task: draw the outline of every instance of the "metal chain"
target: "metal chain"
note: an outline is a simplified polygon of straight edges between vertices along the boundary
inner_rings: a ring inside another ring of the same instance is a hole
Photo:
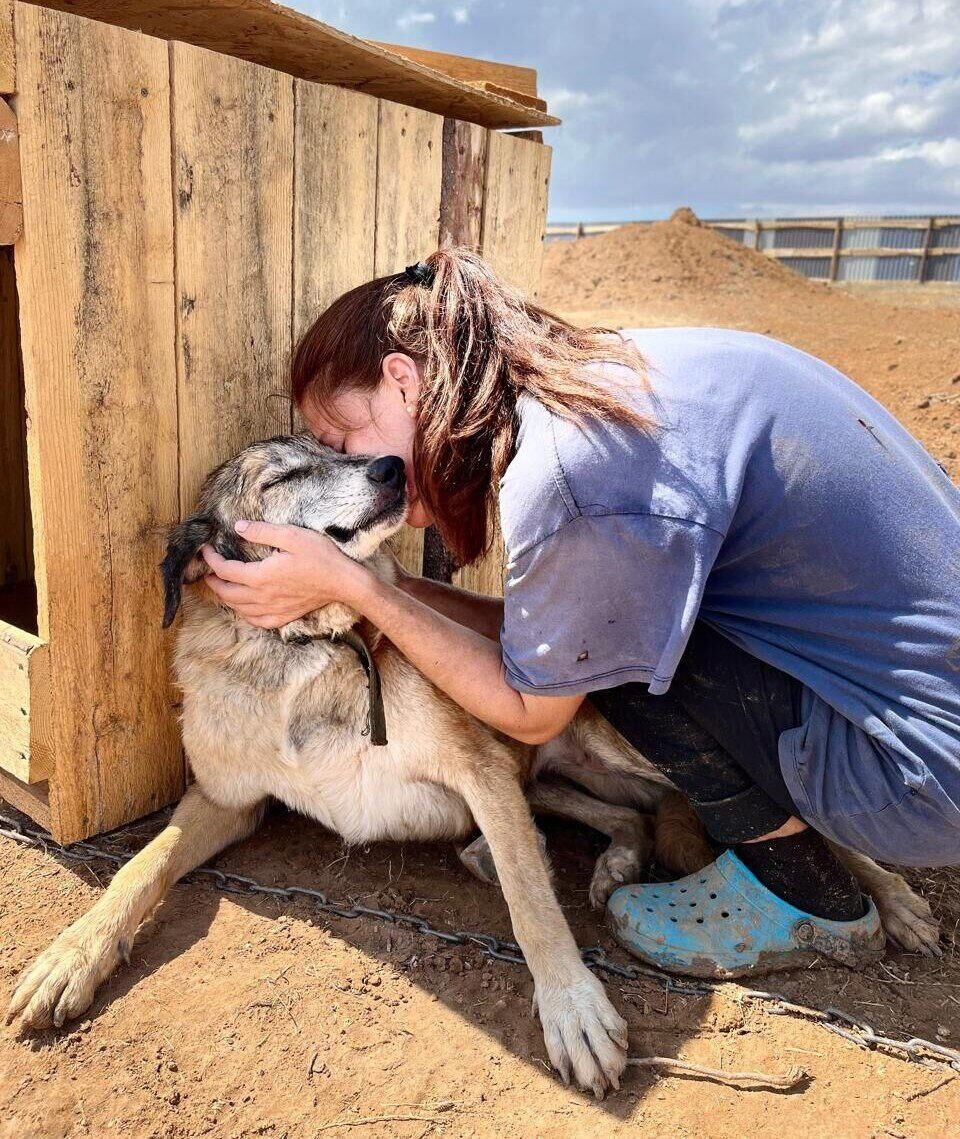
[[[484,958],[523,966],[525,962],[518,944],[484,932],[438,929],[425,917],[406,911],[375,908],[329,898],[323,891],[301,886],[273,887],[243,875],[204,866],[196,869],[180,880],[184,882],[207,881],[221,892],[245,896],[260,895],[291,901],[306,899],[316,910],[341,918],[375,920],[406,928],[421,936],[453,945],[476,947]],[[875,1031],[867,1022],[833,1006],[822,1010],[796,1003],[779,993],[746,989],[740,993],[741,1000],[759,1005],[768,1015],[796,1015],[819,1025],[864,1050],[882,1049],[901,1059],[930,1067],[945,1065],[960,1073],[960,1051],[916,1036],[902,1041]],[[675,977],[648,966],[621,963],[611,960],[602,946],[593,946],[579,950],[587,967],[625,981],[649,980],[665,992],[683,996],[702,997],[718,991],[722,982]],[[105,861],[118,868],[131,860],[134,854],[118,854],[91,842],[79,842],[62,847],[46,832],[0,814],[0,836],[44,851],[73,862]]]

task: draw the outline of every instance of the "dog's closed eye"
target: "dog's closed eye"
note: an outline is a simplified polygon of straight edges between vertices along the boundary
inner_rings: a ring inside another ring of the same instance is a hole
[[[309,476],[315,472],[315,468],[311,466],[301,466],[303,467],[293,468],[274,478],[265,483],[263,487],[264,491],[281,484],[291,481]]]

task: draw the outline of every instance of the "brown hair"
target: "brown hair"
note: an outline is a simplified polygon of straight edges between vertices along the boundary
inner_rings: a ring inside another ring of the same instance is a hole
[[[422,373],[414,447],[415,482],[422,500],[433,515],[446,546],[461,565],[471,563],[490,547],[498,484],[513,454],[518,427],[516,400],[524,391],[560,416],[577,421],[593,417],[649,428],[650,423],[583,367],[591,360],[609,360],[627,365],[645,385],[645,363],[636,347],[617,333],[601,327],[578,328],[530,301],[498,277],[483,259],[467,247],[447,247],[425,259],[433,274],[432,284],[416,284],[402,272],[378,278],[347,291],[322,312],[299,341],[292,360],[292,396],[299,406],[309,399],[330,421],[339,422],[330,404],[344,390],[373,391],[380,383],[383,356],[396,350],[412,357]]]

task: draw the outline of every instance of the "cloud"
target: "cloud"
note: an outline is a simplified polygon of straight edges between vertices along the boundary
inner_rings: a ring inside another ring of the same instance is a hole
[[[569,0],[562,7],[546,0],[432,0],[433,21],[404,24],[405,40],[423,47],[532,66],[538,70],[540,90],[565,123],[545,135],[554,147],[550,211],[555,219],[660,217],[679,204],[689,204],[705,216],[834,212],[893,213],[960,212],[960,0],[620,0]],[[303,0],[296,5],[361,36],[389,40],[397,22],[395,6],[387,0]]]
[[[419,25],[426,25],[435,23],[436,19],[436,13],[429,11],[410,11],[396,18],[396,25],[402,30],[407,31]]]

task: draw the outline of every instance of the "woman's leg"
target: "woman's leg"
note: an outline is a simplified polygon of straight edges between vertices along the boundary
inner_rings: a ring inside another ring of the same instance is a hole
[[[803,911],[832,920],[854,920],[865,912],[858,885],[818,834],[800,821],[779,767],[778,742],[782,732],[799,724],[801,686],[797,681],[745,652],[701,622],[694,631],[668,694],[652,697],[644,684],[629,684],[591,694],[593,704],[633,746],[686,793],[710,835],[718,844],[735,848],[738,857],[771,891]]]

